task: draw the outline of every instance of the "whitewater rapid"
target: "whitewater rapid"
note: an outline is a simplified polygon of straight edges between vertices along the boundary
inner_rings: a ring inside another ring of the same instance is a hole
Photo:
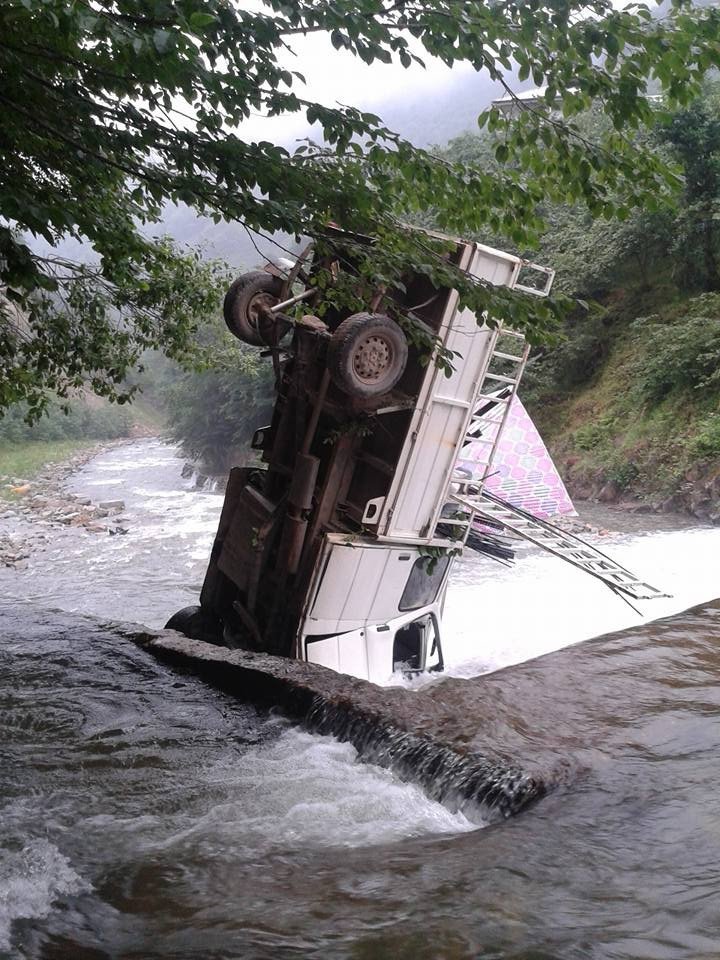
[[[207,949],[203,922],[223,952],[230,927],[241,957],[248,936],[255,956],[264,955],[264,926],[297,932],[298,950],[321,930],[328,950],[338,930],[337,918],[321,911],[328,876],[336,903],[347,899],[348,938],[356,927],[356,911],[366,911],[369,929],[416,910],[415,882],[425,903],[440,897],[455,930],[470,923],[478,896],[493,902],[492,857],[476,877],[471,865],[515,830],[532,830],[533,815],[501,830],[488,829],[432,801],[419,789],[372,765],[359,764],[353,747],[292,728],[277,718],[262,716],[192,678],[180,678],[139,651],[84,641],[81,625],[76,635],[2,638],[0,687],[7,751],[0,788],[0,957],[15,957],[23,935],[38,937],[22,955],[42,958],[44,931],[91,949],[95,929],[116,948],[151,956],[197,956]],[[54,531],[22,567],[0,570],[0,598],[15,614],[25,603],[160,627],[175,609],[196,602],[222,503],[222,496],[195,489],[193,478],[181,479],[182,459],[174,448],[154,439],[112,449],[89,463],[68,482],[70,491],[94,499],[123,498],[126,534],[111,536],[69,527]],[[672,597],[639,603],[640,616],[599,582],[552,557],[522,549],[513,568],[471,555],[456,565],[444,610],[444,651],[448,675],[468,678],[669,614],[720,596],[719,529],[696,528],[615,534],[596,539],[600,548]],[[531,907],[519,865],[508,873],[518,904]],[[551,876],[540,917],[550,916],[560,878]],[[558,820],[550,810],[533,835],[539,844]],[[578,817],[594,839],[598,817],[594,808]],[[536,853],[535,876],[551,863],[544,848]],[[271,910],[253,886],[268,878],[263,897],[277,897]],[[497,857],[504,864],[517,846],[509,842]],[[503,919],[507,900],[499,894],[495,916]],[[183,944],[171,939],[185,923]],[[283,932],[266,954],[276,956]],[[436,844],[445,844],[446,856],[435,856]],[[442,682],[436,675],[414,684]],[[468,878],[454,887],[458,870]],[[406,856],[414,872],[408,880]]]

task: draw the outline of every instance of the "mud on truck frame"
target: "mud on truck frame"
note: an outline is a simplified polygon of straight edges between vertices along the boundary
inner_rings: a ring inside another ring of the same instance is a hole
[[[441,614],[450,569],[472,526],[472,509],[448,502],[453,491],[463,493],[462,478],[453,471],[464,443],[479,436],[478,410],[512,400],[529,349],[520,334],[489,326],[468,309],[459,309],[456,289],[436,289],[424,275],[406,276],[403,291],[372,291],[364,312],[352,313],[325,300],[321,319],[317,309],[324,294],[313,278],[352,271],[358,238],[329,227],[321,255],[310,247],[296,261],[279,268],[273,264],[241,276],[228,290],[224,305],[225,321],[236,338],[265,350],[274,367],[276,394],[271,423],[257,430],[251,442],[261,464],[232,469],[199,604],[180,610],[167,625],[197,639],[297,658],[376,682],[384,682],[398,669],[408,672],[443,669]],[[477,243],[452,240],[447,260],[473,278],[545,296],[552,285],[554,272]],[[451,376],[408,337],[393,315],[411,316],[439,350],[454,351]],[[520,286],[522,269],[533,271],[537,286]],[[488,439],[488,470],[499,432]],[[287,312],[301,302],[306,313],[292,318]]]

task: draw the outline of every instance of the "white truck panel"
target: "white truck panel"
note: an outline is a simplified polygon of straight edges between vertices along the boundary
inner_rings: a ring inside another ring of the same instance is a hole
[[[466,431],[479,387],[490,359],[497,333],[486,326],[479,327],[476,315],[468,309],[458,311],[456,298],[451,299],[440,329],[440,335],[445,347],[459,354],[451,378],[434,366],[427,380],[428,388],[419,398],[417,413],[410,430],[393,483],[384,503],[377,527],[378,535],[388,540],[431,539]],[[513,286],[523,263],[519,258],[473,243],[466,269],[472,275],[497,285]]]
[[[367,667],[368,671],[367,679],[376,683],[384,683],[392,676],[393,648],[394,640],[396,631],[387,625],[367,626],[366,632]]]
[[[316,640],[306,644],[305,658],[308,662],[324,666],[337,672],[340,672],[340,663],[338,641],[338,636],[332,636],[320,640]]]
[[[469,407],[456,405],[452,400],[448,402],[441,398],[434,398],[425,410],[425,414],[419,426],[417,439],[405,474],[403,486],[395,498],[392,513],[383,532],[388,537],[402,539],[428,537],[431,522],[439,502],[444,494],[447,471],[451,470],[457,458],[456,447],[464,435],[464,428]]]
[[[418,553],[408,548],[391,548],[366,541],[356,544],[332,543],[315,598],[311,603],[304,630],[316,634],[332,633],[359,628],[369,622],[382,623],[398,616],[398,604]]]
[[[355,630],[338,636],[329,637],[319,640],[312,640],[306,644],[306,658],[308,662],[315,663],[327,667],[336,671],[365,679],[369,678],[368,654],[365,642],[364,630]],[[392,650],[384,663],[387,675],[387,664],[392,662]]]

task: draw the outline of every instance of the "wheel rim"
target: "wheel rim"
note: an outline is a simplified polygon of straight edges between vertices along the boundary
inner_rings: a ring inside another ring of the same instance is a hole
[[[393,344],[387,339],[377,334],[372,334],[358,344],[353,354],[352,361],[353,371],[358,380],[365,384],[375,384],[385,376],[392,367],[394,359],[394,353]]]
[[[255,295],[250,301],[247,308],[247,317],[248,323],[255,331],[259,333],[259,323],[267,314],[267,310],[279,302],[277,298],[268,293],[261,292]]]

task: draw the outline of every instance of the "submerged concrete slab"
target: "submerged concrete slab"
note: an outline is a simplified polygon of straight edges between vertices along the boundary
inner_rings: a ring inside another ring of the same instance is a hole
[[[588,774],[609,776],[628,750],[628,736],[643,756],[657,735],[672,737],[666,716],[666,701],[679,693],[717,713],[720,694],[716,685],[708,686],[708,668],[714,677],[720,665],[720,604],[716,601],[667,619],[601,637],[488,675],[466,680],[446,677],[419,690],[379,687],[317,666],[257,653],[232,651],[188,639],[173,631],[153,631],[139,625],[103,622],[93,618],[0,603],[0,638],[31,642],[50,631],[69,641],[82,634],[86,642],[95,639],[112,655],[115,639],[120,647],[129,641],[178,670],[194,673],[242,700],[277,709],[309,729],[353,743],[363,759],[394,769],[401,778],[420,784],[430,796],[455,809],[474,807],[487,820],[516,813],[560,783],[582,781]]]
[[[227,650],[192,641],[168,631],[148,636],[143,645],[156,656],[193,670],[246,700],[280,706],[289,716],[314,730],[352,742],[362,757],[393,769],[402,777],[420,783],[429,795],[456,809],[474,803],[495,816],[512,815],[557,786],[582,780],[588,771],[607,769],[614,764],[628,733],[658,709],[658,690],[683,682],[691,686],[697,665],[706,663],[709,647],[719,659],[720,655],[720,600],[667,618],[603,636],[472,680],[446,677],[418,690],[379,687],[314,665],[258,654]]]
[[[511,759],[492,752],[472,749],[462,742],[463,719],[442,699],[436,701],[432,719],[424,712],[424,694],[397,687],[385,688],[312,664],[253,652],[230,650],[187,638],[174,631],[153,631],[125,624],[113,624],[108,627],[136,643],[165,662],[200,675],[223,690],[258,705],[280,708],[287,716],[315,732],[329,734],[353,744],[363,759],[391,769],[402,778],[419,784],[433,798],[456,810],[475,805],[487,818],[510,816],[545,794],[546,785],[540,777],[528,774]],[[449,720],[454,712],[454,726]]]

